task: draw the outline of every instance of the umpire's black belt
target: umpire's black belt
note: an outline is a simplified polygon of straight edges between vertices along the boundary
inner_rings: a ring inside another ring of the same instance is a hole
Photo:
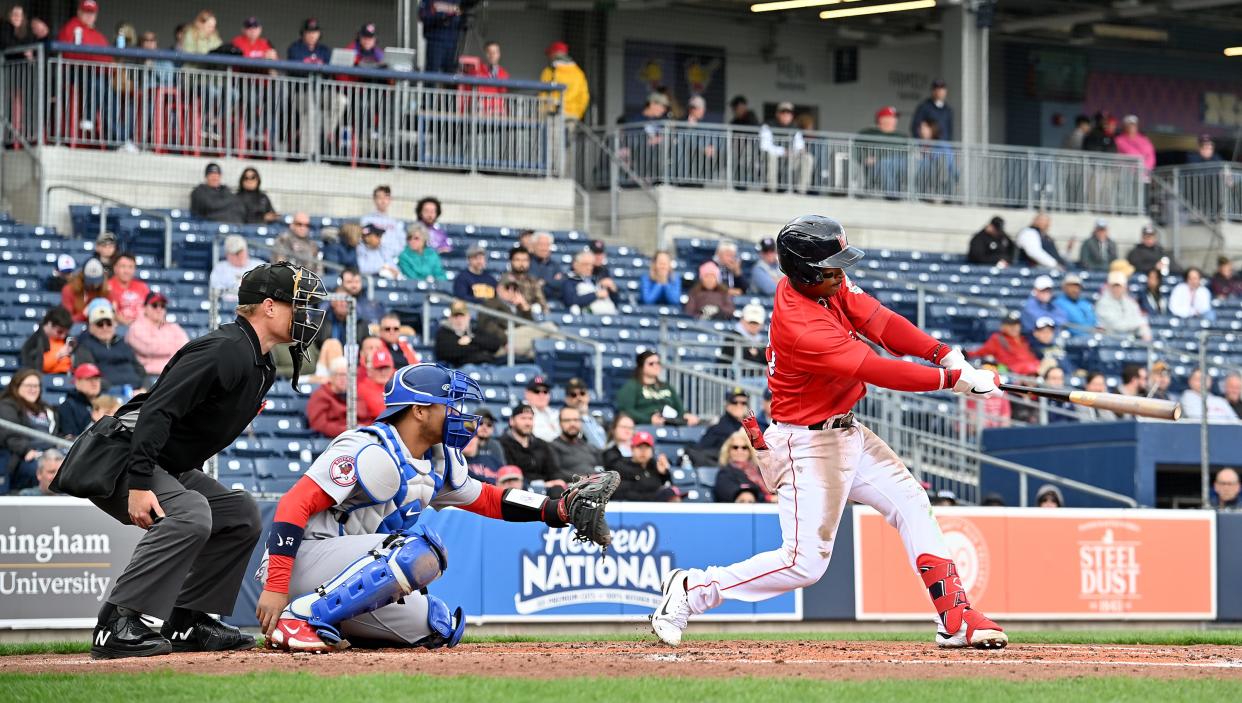
[[[819,431],[827,429],[849,429],[853,427],[855,423],[855,417],[852,411],[834,418],[830,418],[808,426],[797,426],[813,431]]]

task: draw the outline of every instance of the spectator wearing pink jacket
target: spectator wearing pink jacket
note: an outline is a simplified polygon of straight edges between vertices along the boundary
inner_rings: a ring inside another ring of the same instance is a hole
[[[1123,154],[1136,155],[1141,158],[1146,172],[1150,173],[1155,166],[1155,152],[1153,144],[1148,137],[1139,131],[1139,121],[1136,115],[1127,115],[1123,120],[1123,126],[1122,133],[1113,138],[1117,153]]]
[[[187,334],[177,323],[167,321],[166,316],[167,298],[159,292],[151,292],[147,296],[140,316],[130,325],[126,339],[146,373],[153,376],[158,376],[175,353],[189,341]]]

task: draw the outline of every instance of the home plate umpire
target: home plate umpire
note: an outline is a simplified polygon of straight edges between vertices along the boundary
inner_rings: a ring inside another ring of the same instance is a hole
[[[293,342],[295,388],[304,350],[316,336],[325,312],[316,308],[325,291],[316,274],[285,262],[262,265],[246,273],[240,284],[236,320],[188,343],[172,357],[150,392],[137,395],[113,416],[100,419],[73,444],[57,479],[59,491],[89,499],[120,522],[147,530],[103,607],[93,634],[91,653],[94,659],[160,655],[171,652],[236,650],[254,647],[254,639],[208,615],[232,613],[246,566],[262,528],[256,504],[246,492],[227,488],[200,470],[205,461],[232,443],[259,412],[276,375],[271,351],[274,345]],[[158,634],[143,623],[142,613],[165,621]]]

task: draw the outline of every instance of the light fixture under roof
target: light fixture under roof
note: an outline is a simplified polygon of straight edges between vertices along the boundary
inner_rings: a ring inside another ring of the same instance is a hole
[[[1242,46],[1238,46],[1234,47],[1224,48],[1224,55],[1229,57],[1233,57],[1242,56]]]
[[[760,2],[751,5],[750,10],[755,13],[808,8],[836,4],[840,4],[843,0],[776,0],[778,1]],[[849,1],[857,2],[859,0],[844,0]]]
[[[820,19],[826,20],[885,13],[933,8],[937,4],[936,0],[912,0],[905,2],[900,2],[860,7],[825,10],[819,14]]]

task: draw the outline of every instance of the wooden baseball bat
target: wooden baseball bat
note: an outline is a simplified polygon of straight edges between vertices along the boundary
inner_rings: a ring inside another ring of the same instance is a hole
[[[1123,414],[1177,421],[1182,415],[1182,406],[1178,403],[1173,401],[1108,393],[1099,393],[1061,388],[1043,388],[1001,383],[997,386],[1004,391],[1030,394]]]

